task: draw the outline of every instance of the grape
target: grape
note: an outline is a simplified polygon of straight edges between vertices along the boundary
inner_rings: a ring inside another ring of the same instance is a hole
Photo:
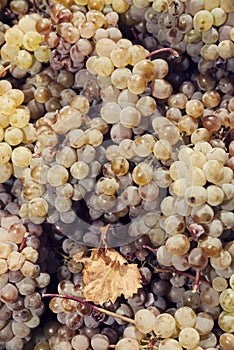
[[[174,319],[170,314],[164,313],[162,314],[157,316],[156,319],[153,330],[158,337],[163,338],[169,338],[174,333],[176,325],[176,323]]]
[[[144,310],[139,310],[135,315],[135,323],[138,330],[145,334],[151,332],[153,329],[155,321],[155,317],[150,311],[146,310],[142,309]]]

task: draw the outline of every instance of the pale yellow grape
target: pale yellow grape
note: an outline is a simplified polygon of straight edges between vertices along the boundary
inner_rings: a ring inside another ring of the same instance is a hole
[[[45,46],[39,46],[39,48],[38,49],[34,51],[34,55],[37,61],[43,63],[49,62],[51,54],[51,49]]]
[[[149,52],[143,46],[139,45],[131,45],[133,46],[129,47],[128,51],[130,55],[130,59],[129,64],[133,66],[135,66],[135,64],[145,58]]]
[[[165,245],[166,249],[170,255],[174,256],[174,255],[178,256],[182,256],[186,254],[189,251],[190,247],[190,242],[188,238],[188,237],[183,234],[178,233],[168,238]],[[168,232],[165,226],[165,230],[168,234]]]
[[[95,60],[94,65],[94,69],[98,75],[103,76],[110,76],[114,70],[114,66],[110,58],[106,57],[102,56],[104,57],[99,57]]]
[[[113,11],[114,11],[120,14],[123,13],[124,13],[129,9],[130,5],[126,2],[123,0],[112,0],[112,5]],[[116,349],[119,350],[123,350],[121,349]],[[126,350],[128,350],[127,348]],[[134,350],[133,348],[132,350]]]
[[[186,202],[186,203],[192,207],[198,207],[202,205],[207,201],[207,196],[208,198],[207,192],[205,188],[201,186],[191,186],[187,188],[184,195]]]
[[[216,277],[212,280],[212,285],[213,289],[214,289],[219,292],[221,292],[227,289],[228,287],[228,283],[226,279],[226,278],[218,276]]]
[[[126,338],[130,338],[135,339],[140,341],[144,336],[144,333],[140,332],[134,325],[129,325],[124,329],[123,333],[123,337]]]
[[[212,27],[213,23],[213,17],[211,13],[209,11],[205,10],[201,10],[197,12],[194,17],[193,20],[194,29],[198,31],[199,32],[205,32],[209,30]]]
[[[158,350],[183,350],[180,344],[177,340],[173,339],[167,339],[160,341],[159,345]]]
[[[211,133],[205,128],[199,128],[197,129],[192,133],[191,138],[191,143],[195,144],[194,145],[199,142],[203,141],[207,141],[207,142],[209,141],[211,137]]]
[[[112,40],[108,38],[101,38],[103,39],[99,39],[96,43],[95,50],[98,56],[103,56],[110,57],[111,52],[116,48],[116,43]]]
[[[86,67],[89,72],[93,74],[97,74],[97,73],[94,66],[96,61],[99,58],[96,56],[92,56],[88,58],[86,62]]]
[[[48,211],[48,204],[46,200],[42,198],[33,198],[29,203],[29,214],[37,218],[41,218],[45,217]]]
[[[0,113],[8,116],[14,113],[16,109],[16,105],[15,101],[11,98],[5,95],[1,96],[0,97]]]
[[[79,179],[83,179],[87,177],[89,172],[89,166],[85,162],[79,161],[73,164],[70,169],[71,175],[75,178],[81,180]]]
[[[88,143],[94,147],[98,147],[102,143],[103,139],[103,135],[101,131],[97,129],[93,128],[94,129],[91,129],[87,131]]]
[[[195,118],[199,118],[203,113],[204,107],[202,102],[198,100],[191,100],[186,103],[186,113],[191,116]]]
[[[234,291],[234,275],[233,273],[229,281],[230,286]]]
[[[211,13],[213,17],[213,25],[216,26],[220,26],[225,23],[227,18],[227,14],[222,8],[218,7],[217,7],[213,9],[212,8]]]
[[[129,106],[124,108],[123,108],[120,113],[120,123],[124,126],[128,128],[133,128],[139,125],[141,120],[141,115],[139,111],[134,107]]]
[[[196,143],[194,147],[194,150],[197,151],[201,152],[205,155],[212,150],[212,146],[207,142],[205,141],[201,141],[197,143]]]
[[[74,149],[70,147],[66,146],[65,146],[56,153],[56,162],[61,165],[65,167],[65,168],[69,168],[71,167],[73,163],[77,161],[77,155]]]
[[[201,168],[206,164],[207,160],[205,155],[201,152],[197,151],[193,151],[190,155],[189,157],[188,164],[191,167],[196,167]]]
[[[206,154],[207,161],[208,160],[217,160],[219,161],[223,164],[225,164],[227,159],[227,155],[224,149],[223,149],[219,147],[215,147],[210,151]]]
[[[118,47],[114,49],[113,49],[110,54],[110,58],[112,62],[115,67],[124,67],[128,65],[130,61],[130,55],[128,49],[120,48],[122,47]]]
[[[210,263],[211,265],[214,269],[222,271],[228,269],[232,262],[232,257],[230,253],[226,250],[222,250],[220,254],[220,256],[216,257],[211,257],[210,259]]]
[[[204,0],[204,9],[209,11],[217,7],[219,7],[220,1],[221,0]]]
[[[19,128],[9,127],[5,130],[4,140],[10,145],[13,146],[15,146],[21,143],[23,139],[23,133]]]
[[[186,163],[183,161],[176,161],[171,164],[169,171],[171,177],[174,181],[181,178],[186,178],[186,175],[188,171],[188,167]]]
[[[148,0],[133,0],[134,7],[135,6],[138,8],[146,8],[149,4],[150,1]]]
[[[127,88],[128,84],[128,82],[132,76],[132,73],[130,69],[123,67],[125,68],[119,68],[115,69],[111,75],[111,82],[117,89],[121,89],[122,90]]]
[[[214,320],[212,315],[207,312],[199,312],[197,315],[196,323],[194,328],[198,331],[199,335],[207,335],[213,330],[214,324]]]
[[[141,157],[145,157],[149,156],[152,152],[155,144],[155,140],[153,136],[149,134],[146,134],[142,136],[137,138],[133,141],[133,150],[135,153],[137,155]]]
[[[226,166],[223,169],[223,175],[221,179],[222,180],[217,181],[216,184],[217,185],[222,186],[220,185],[231,183],[233,180],[233,170],[230,168]]]
[[[62,212],[66,212],[70,210],[72,206],[72,202],[71,199],[67,198],[62,198],[58,196],[57,196],[54,203],[55,209],[59,211],[60,213]]]
[[[133,45],[131,41],[125,38],[122,38],[116,43],[117,47],[128,48],[132,47]]]
[[[125,89],[119,93],[117,101],[118,103],[121,107],[122,108],[129,106],[134,106],[138,100],[138,96],[134,94],[133,94],[127,89]]]
[[[153,313],[150,311],[146,309],[142,309],[138,311],[137,311],[134,318],[135,320],[135,324],[138,330],[145,334],[146,334],[152,331],[153,330],[156,319]]]
[[[12,85],[8,80],[2,79],[4,80],[0,80],[0,96],[4,95],[6,93],[12,89]]]
[[[140,163],[133,169],[132,176],[134,182],[138,185],[146,185],[152,180],[153,176],[153,169],[151,165],[146,163],[142,163],[144,162]]]
[[[110,103],[106,103],[101,109],[101,115],[102,119],[108,123],[113,124],[118,123],[120,119],[120,116],[121,108],[118,103],[112,102],[108,102]]]
[[[222,291],[222,293],[220,295],[220,304],[223,309],[228,312],[234,312],[234,290],[230,288],[225,289],[227,290]]]
[[[177,327],[181,329],[188,327],[194,327],[196,322],[196,314],[193,310],[192,308],[185,306],[182,307],[176,310],[174,317],[176,322]]]
[[[9,180],[12,174],[13,168],[12,170],[12,165],[8,162],[9,163],[5,163],[0,166],[0,183],[3,183]]]
[[[159,314],[156,318],[153,329],[155,334],[160,338],[170,338],[173,334],[175,330],[176,326],[176,323],[172,315],[165,313]]]
[[[121,154],[124,154],[125,158],[128,159],[133,158],[136,154],[133,148],[134,141],[129,139],[125,139],[121,141],[119,145],[119,149]]]
[[[223,202],[224,198],[224,194],[221,188],[217,186],[213,185],[209,185],[211,186],[208,186],[206,190],[207,190],[207,203],[211,205],[211,206],[215,206],[219,205]]]
[[[179,160],[184,162],[187,163],[188,163],[190,159],[190,155],[194,152],[193,151],[191,148],[184,146],[186,147],[181,147],[181,149],[179,151],[178,156]]]
[[[138,341],[134,339],[130,338],[122,338],[116,345],[116,350],[138,350],[140,349]]]
[[[18,25],[21,30],[26,33],[27,32],[32,31],[36,32],[36,27],[35,29],[36,23],[36,22],[31,16],[27,14],[20,18]]]
[[[5,164],[10,160],[12,152],[12,148],[11,147],[8,143],[4,142],[1,142],[0,145],[0,164]]]
[[[204,186],[206,183],[206,178],[204,173],[201,168],[195,167],[190,167],[185,173],[185,178],[187,182],[191,185],[200,186]]]
[[[14,63],[20,68],[26,70],[30,68],[33,62],[33,58],[31,54],[28,51],[24,50],[20,50],[14,57]]]
[[[209,182],[216,183],[221,180],[222,180],[224,173],[224,168],[222,163],[217,160],[207,160],[209,161],[205,162],[202,168],[203,171],[206,177]]]
[[[63,185],[67,182],[69,176],[68,172],[66,168],[60,165],[53,165],[48,171],[47,178],[48,182],[50,185],[55,187]]]
[[[166,0],[154,0],[152,6],[152,7],[156,12],[163,13],[167,13],[168,11],[168,1]]]
[[[15,112],[9,116],[9,121],[12,127],[19,128],[19,129],[23,128],[27,126],[30,120],[30,112],[28,108],[24,106],[19,107],[21,108],[16,108]]]
[[[13,47],[18,47],[22,46],[23,42],[24,33],[23,32],[20,28],[18,28],[15,26],[8,28],[5,33],[4,37],[7,44]]]
[[[172,187],[174,194],[180,197],[184,197],[185,195],[186,190],[190,187],[189,183],[183,178],[178,178],[172,185]]]
[[[153,152],[156,158],[160,160],[166,160],[171,158],[172,152],[172,147],[169,141],[163,139],[156,142],[154,146]]]
[[[12,252],[11,252],[7,259],[8,266],[10,271],[15,271],[20,270],[23,265],[25,261],[25,257],[20,252],[14,251]]]
[[[36,141],[37,139],[36,131],[33,125],[33,124],[29,123],[31,124],[29,124],[20,130],[23,132],[23,136],[22,143],[27,144],[31,143]]]
[[[128,82],[128,88],[130,92],[136,95],[137,95],[141,94],[145,92],[147,86],[147,82],[145,78],[141,75],[137,74],[133,74],[130,78]]]
[[[234,54],[234,45],[233,41],[229,40],[222,40],[218,45],[218,50],[220,57],[222,57],[224,59],[229,59],[233,58]]]
[[[15,166],[22,167],[26,167],[30,165],[31,158],[32,156],[32,152],[28,148],[20,146],[20,147],[15,148],[12,152],[12,154],[11,159],[12,157],[12,162]]]
[[[1,59],[4,61],[8,62],[12,62],[14,59],[16,55],[20,50],[19,47],[14,47],[7,44],[4,44],[1,48],[0,52],[1,54]]]
[[[0,143],[4,138],[4,130],[0,125]]]
[[[146,81],[147,82],[151,81],[154,79],[154,75],[155,69],[154,65],[150,60],[146,59],[145,59],[136,63],[136,64],[133,68],[132,73],[135,74],[142,75]]]
[[[184,347],[187,349],[197,346],[199,344],[200,338],[199,334],[196,329],[190,327],[186,327],[181,330],[179,334],[179,343]]]
[[[10,89],[10,90],[6,92],[5,96],[9,97],[9,98],[13,99],[17,107],[21,105],[23,103],[25,96],[24,98],[24,94],[21,90],[17,89]]]
[[[149,96],[143,96],[137,101],[136,106],[136,108],[140,111],[142,116],[144,117],[148,117],[152,115],[155,111],[157,106],[156,103],[156,102],[153,97]]]
[[[222,311],[218,318],[218,324],[221,329],[225,332],[232,333],[234,332],[234,312],[230,312]]]

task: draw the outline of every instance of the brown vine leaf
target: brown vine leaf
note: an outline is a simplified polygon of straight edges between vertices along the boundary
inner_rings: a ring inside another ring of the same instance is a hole
[[[84,264],[83,277],[84,286],[83,293],[86,300],[94,302],[96,304],[102,304],[110,300],[113,304],[122,293],[125,298],[131,297],[134,293],[137,293],[138,289],[142,287],[141,282],[141,275],[136,264],[128,264],[127,260],[123,256],[113,249],[93,249],[90,257],[81,257],[79,253],[73,256],[73,260],[77,262],[81,262]]]

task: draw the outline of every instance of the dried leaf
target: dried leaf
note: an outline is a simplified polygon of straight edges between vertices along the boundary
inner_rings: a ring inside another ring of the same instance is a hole
[[[78,255],[74,255],[73,258],[76,262],[81,262],[84,264],[83,277],[84,287],[83,292],[84,296],[87,301],[92,301],[96,304],[102,304],[108,301],[114,303],[119,296],[123,294],[125,298],[132,297],[133,293],[137,293],[138,289],[142,287],[141,282],[141,276],[136,264],[129,264],[123,256],[113,249],[93,249],[90,257],[86,257],[82,258]]]

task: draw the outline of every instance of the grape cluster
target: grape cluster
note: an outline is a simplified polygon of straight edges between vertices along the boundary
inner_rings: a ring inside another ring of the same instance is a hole
[[[234,350],[234,246],[233,239],[234,217],[234,96],[233,64],[234,60],[233,0],[39,0],[0,0],[0,323],[0,350],[17,350],[141,350],[145,349],[172,350]],[[108,301],[100,306],[84,300],[83,264],[74,258],[77,253],[90,259],[90,247],[114,248],[130,263],[138,264],[142,287],[131,298],[120,296],[114,303]],[[47,304],[45,297],[51,298]]]
[[[2,185],[1,190],[1,217],[0,240],[0,282],[1,288],[0,293],[1,317],[0,346],[6,345],[6,349],[22,349],[26,338],[30,337],[31,331],[40,325],[40,316],[45,310],[40,291],[45,290],[50,282],[50,276],[48,272],[44,272],[42,264],[43,260],[42,249],[43,251],[43,241],[42,243],[43,232],[42,227],[29,222],[23,224],[17,214],[19,208],[17,203],[12,202],[12,197]]]

